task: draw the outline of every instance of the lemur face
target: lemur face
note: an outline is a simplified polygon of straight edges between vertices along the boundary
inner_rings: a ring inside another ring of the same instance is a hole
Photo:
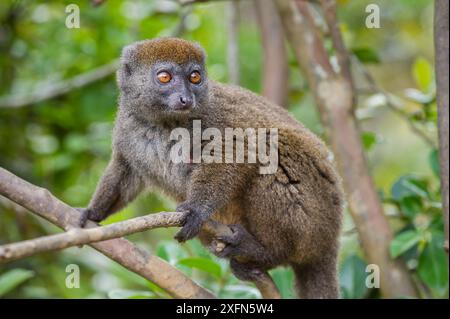
[[[202,98],[202,94],[205,88],[206,83],[206,73],[202,64],[194,62],[189,62],[185,64],[177,64],[173,62],[156,62],[151,67],[150,73],[151,81],[151,85],[153,93],[153,103],[162,105],[168,112],[182,112],[189,111],[198,107],[198,103]]]
[[[122,54],[122,63],[118,75],[119,86],[122,92],[122,98],[126,99],[130,111],[138,112],[142,116],[152,117],[189,114],[199,108],[207,102],[208,94],[208,84],[206,70],[204,64],[205,56],[202,49],[197,45],[185,40],[170,38],[164,38],[139,42],[125,48]]]

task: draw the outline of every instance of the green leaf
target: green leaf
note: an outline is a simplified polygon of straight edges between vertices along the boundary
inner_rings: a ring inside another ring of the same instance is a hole
[[[438,149],[434,149],[430,152],[429,157],[429,163],[432,170],[436,177],[440,177],[440,170],[439,153]]]
[[[411,219],[412,219],[418,214],[423,212],[424,210],[422,198],[415,196],[407,196],[409,197],[404,197],[400,199],[399,204],[401,212],[405,215]]]
[[[400,177],[394,184],[391,189],[391,194],[394,200],[399,201],[403,198],[408,197],[417,197],[428,198],[427,183],[423,180],[415,176],[410,175],[406,175]]]
[[[354,48],[351,50],[356,57],[363,63],[365,64],[374,63],[376,64],[380,62],[380,59],[377,52],[372,49],[368,47],[361,47],[359,48]]]
[[[352,255],[346,259],[342,265],[340,272],[340,283],[342,295],[345,299],[354,299],[363,298],[367,292],[367,288],[365,283],[366,277],[366,263],[362,259],[355,255]]]
[[[12,269],[0,275],[0,297],[3,296],[14,289],[22,283],[34,276],[34,272],[29,270],[23,269]]]
[[[206,258],[193,257],[191,258],[187,258],[179,260],[177,264],[179,265],[183,265],[192,268],[196,268],[200,270],[204,271],[216,277],[221,277],[221,269],[220,265],[215,262],[211,260]]]
[[[432,67],[428,61],[424,58],[420,57],[415,60],[415,61],[412,67],[412,70],[413,76],[418,86],[423,92],[427,92],[429,89],[433,78],[433,74]]]
[[[377,142],[377,137],[375,133],[371,132],[364,132],[363,131],[361,139],[362,137],[363,146],[366,151],[369,151]]]
[[[422,238],[421,234],[414,230],[408,230],[399,234],[391,241],[390,248],[390,254],[393,259],[401,255],[417,244]]]
[[[443,247],[443,243],[444,239],[442,234],[434,234],[431,241],[428,244],[419,258],[419,262],[417,270],[418,274],[422,281],[428,285],[428,286],[437,297],[443,297],[447,291],[448,279],[448,266],[446,256]]]

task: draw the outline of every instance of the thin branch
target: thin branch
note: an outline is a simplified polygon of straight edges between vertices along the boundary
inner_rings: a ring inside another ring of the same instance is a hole
[[[117,59],[109,63],[82,74],[76,76],[70,79],[54,83],[48,86],[39,88],[30,94],[20,95],[16,95],[0,97],[0,108],[18,108],[34,104],[66,94],[76,89],[83,87],[112,75],[117,69],[120,61]]]
[[[0,264],[31,256],[39,253],[64,249],[70,247],[98,242],[120,237],[139,232],[160,227],[165,227],[180,226],[186,213],[174,212],[163,212],[156,214],[151,214],[134,218],[109,225],[91,228],[74,228],[62,233],[5,245],[0,246]]]
[[[351,85],[353,89],[354,86],[351,72],[350,56],[346,47],[344,43],[337,18],[336,0],[319,0],[320,4],[322,8],[323,14],[328,27],[335,51],[339,66],[340,72]]]

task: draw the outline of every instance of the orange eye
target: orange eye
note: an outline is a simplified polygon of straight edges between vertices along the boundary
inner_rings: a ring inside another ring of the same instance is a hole
[[[195,71],[190,74],[190,78],[189,79],[191,83],[195,84],[199,84],[201,81],[201,76],[199,72],[197,71]]]
[[[162,71],[157,74],[157,76],[158,80],[162,83],[166,83],[170,82],[171,78],[172,78],[170,74],[169,73],[165,71]]]

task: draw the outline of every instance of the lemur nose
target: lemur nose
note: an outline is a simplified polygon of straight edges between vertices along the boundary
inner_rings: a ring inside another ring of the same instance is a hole
[[[181,105],[183,106],[181,107],[187,108],[191,107],[193,104],[193,99],[189,97],[184,96],[180,96],[179,100]]]

